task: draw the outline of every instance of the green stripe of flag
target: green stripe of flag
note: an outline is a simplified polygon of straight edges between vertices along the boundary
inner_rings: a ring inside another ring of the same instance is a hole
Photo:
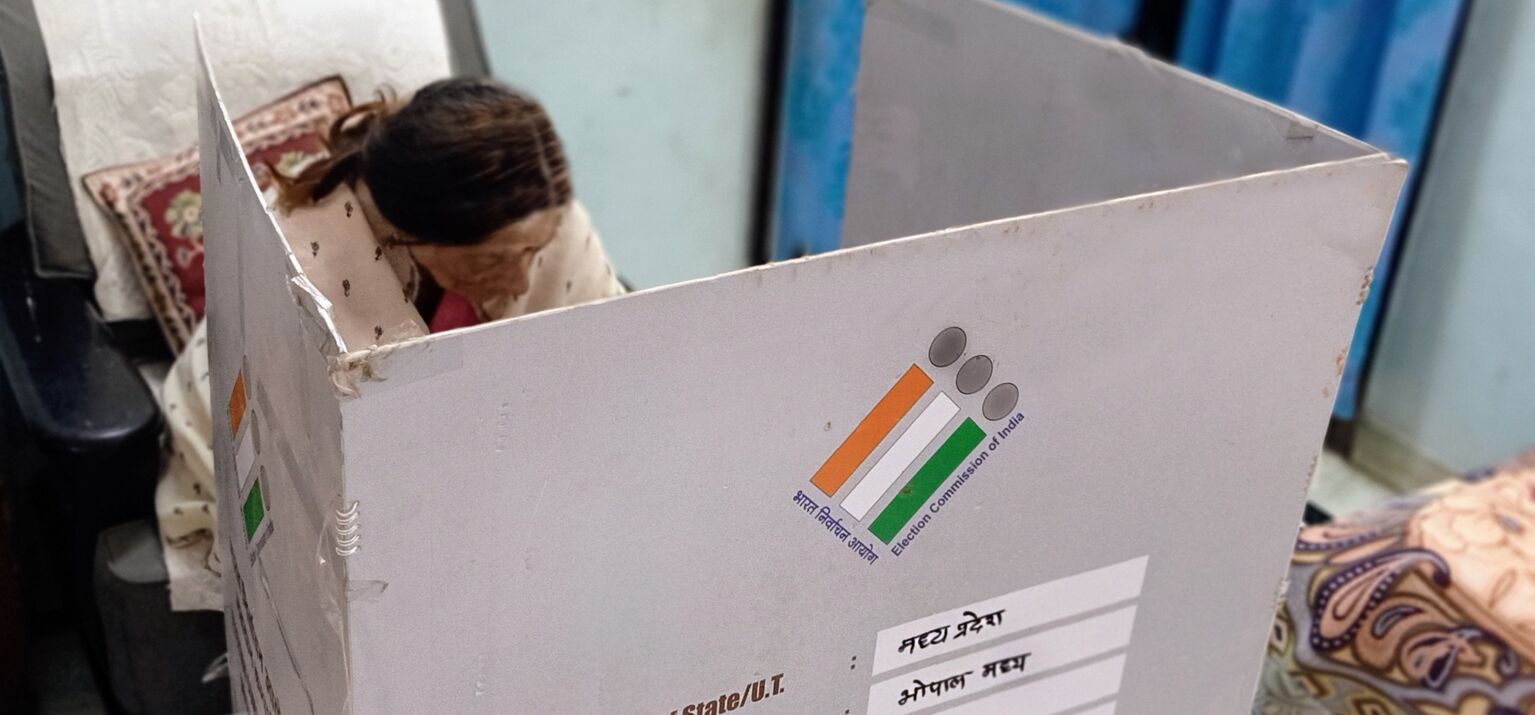
[[[971,419],[967,418],[944,442],[938,449],[900,490],[869,527],[870,531],[886,545],[892,540],[965,459],[984,440],[985,432]]]
[[[246,535],[248,541],[253,538],[261,522],[265,516],[265,505],[262,490],[262,481],[258,478],[255,482],[244,503],[242,510]]]

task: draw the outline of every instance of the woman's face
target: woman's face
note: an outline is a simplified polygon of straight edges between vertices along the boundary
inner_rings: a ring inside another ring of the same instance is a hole
[[[503,226],[478,243],[460,246],[417,243],[384,219],[373,203],[371,194],[361,183],[357,191],[367,217],[377,235],[395,237],[406,242],[414,259],[429,272],[443,289],[460,294],[478,304],[517,297],[529,289],[529,271],[534,255],[552,239],[561,215],[560,207],[537,211],[516,222]]]
[[[534,255],[551,240],[558,225],[560,215],[558,207],[539,211],[495,231],[482,241],[473,245],[455,246],[414,243],[410,245],[412,255],[436,280],[445,290],[461,294],[473,302],[482,303],[519,296],[529,289],[528,274]]]

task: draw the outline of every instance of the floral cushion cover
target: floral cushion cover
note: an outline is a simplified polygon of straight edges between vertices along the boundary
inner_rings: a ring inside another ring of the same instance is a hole
[[[115,220],[118,236],[133,254],[137,276],[173,350],[179,353],[192,334],[205,309],[199,158],[195,145],[176,154],[94,172],[82,178],[94,201]],[[270,185],[272,167],[287,173],[325,154],[323,138],[331,123],[351,107],[351,98],[344,82],[339,76],[322,79],[240,117],[232,124],[262,189]]]

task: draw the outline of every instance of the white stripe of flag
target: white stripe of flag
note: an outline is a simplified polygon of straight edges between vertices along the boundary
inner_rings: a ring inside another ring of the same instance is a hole
[[[861,522],[869,511],[920,455],[958,412],[957,404],[945,394],[941,393],[928,405],[842,502],[842,507]]]

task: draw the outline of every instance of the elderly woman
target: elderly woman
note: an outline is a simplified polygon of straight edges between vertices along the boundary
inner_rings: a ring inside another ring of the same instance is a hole
[[[328,154],[290,178],[274,171],[280,209],[296,215],[321,204],[334,194],[354,194],[380,247],[351,258],[364,263],[404,246],[410,275],[423,268],[431,281],[404,280],[405,292],[436,331],[612,297],[624,291],[585,209],[574,198],[563,149],[546,111],[534,100],[492,80],[450,79],[428,84],[406,102],[381,100],[355,107],[334,121],[327,136]],[[166,541],[173,607],[179,610],[222,608],[216,552],[210,548],[216,528],[205,324],[201,325],[165,380],[162,400],[170,432],[171,457],[155,495],[161,531]]]

